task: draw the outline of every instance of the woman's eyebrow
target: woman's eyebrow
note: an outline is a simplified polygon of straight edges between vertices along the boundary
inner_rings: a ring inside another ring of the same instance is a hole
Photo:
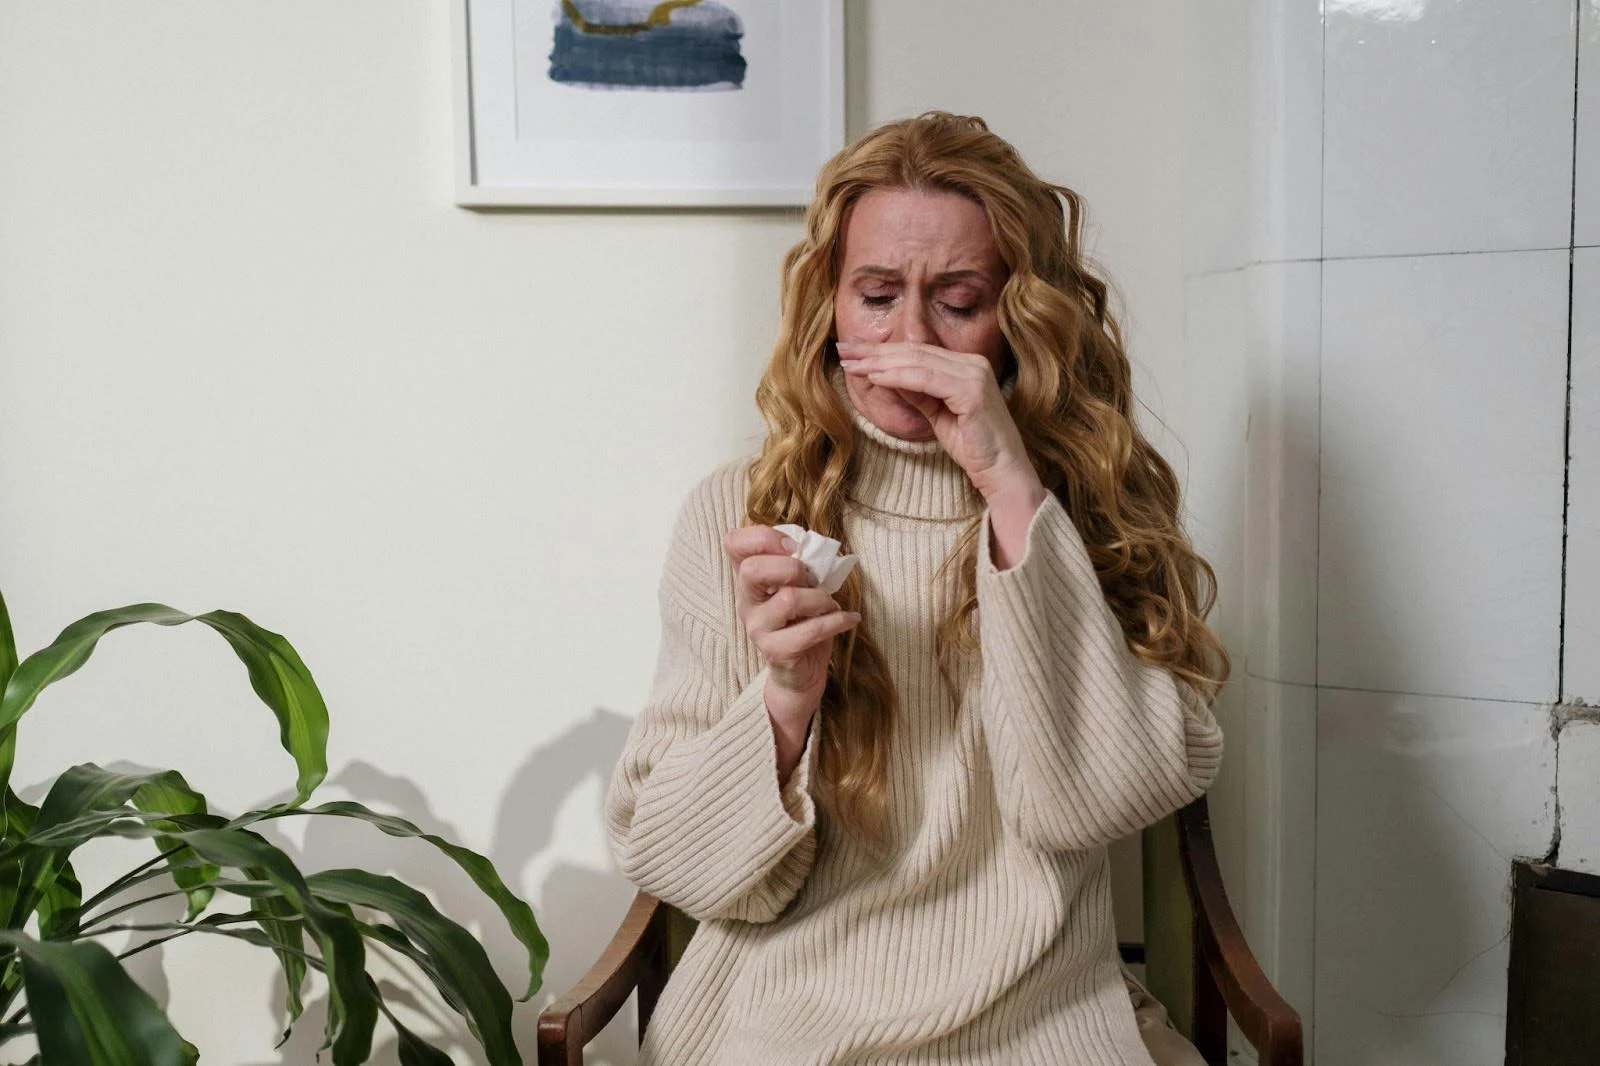
[[[960,269],[940,273],[933,276],[932,281],[936,284],[947,284],[957,282],[965,282],[969,281],[983,283],[989,281],[987,273],[974,269]]]
[[[939,273],[932,276],[930,282],[940,285],[958,282],[988,282],[988,276],[985,272],[975,269],[959,269]],[[901,279],[901,272],[894,268],[872,264],[860,266],[851,273],[853,277],[869,276],[891,280]]]

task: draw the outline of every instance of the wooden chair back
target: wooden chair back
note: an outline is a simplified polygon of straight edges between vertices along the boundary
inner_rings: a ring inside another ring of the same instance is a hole
[[[1204,797],[1143,832],[1145,942],[1124,947],[1124,958],[1144,962],[1146,985],[1167,1008],[1176,1028],[1193,1043],[1210,1066],[1227,1064],[1227,1028],[1230,1014],[1258,1055],[1259,1066],[1303,1066],[1303,1036],[1299,1016],[1279,995],[1259,967],[1232,912],[1215,854]],[[639,1032],[642,1039],[664,986],[691,939],[696,923],[680,911],[640,892],[610,945],[586,976],[540,1016],[539,1066],[582,1066],[582,1049],[608,1023],[635,989],[638,993]]]

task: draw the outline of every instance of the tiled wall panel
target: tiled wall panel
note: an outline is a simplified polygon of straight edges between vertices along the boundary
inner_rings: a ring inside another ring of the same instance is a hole
[[[1564,640],[1564,699],[1600,704],[1600,248],[1579,249],[1574,256],[1574,292],[1593,295],[1574,301],[1569,489]],[[1600,763],[1591,768],[1592,775],[1600,780]]]
[[[1316,678],[1316,616],[1319,467],[1319,371],[1321,265],[1315,262],[1260,264],[1245,271],[1248,417],[1244,581],[1246,645],[1245,665],[1251,674],[1270,680],[1314,685]]]
[[[1558,861],[1559,867],[1600,875],[1600,722],[1581,720],[1568,723],[1561,731],[1558,793],[1560,801],[1561,840]]]
[[[1600,0],[1579,0],[1580,12],[1576,139],[1577,151],[1575,198],[1575,238],[1579,245],[1600,246]]]
[[[1317,681],[1334,687],[1549,702],[1555,698],[1561,582],[1562,436],[1566,381],[1567,253],[1563,251],[1326,262],[1324,266]]]
[[[1425,0],[1326,0],[1324,254],[1337,257],[1565,247],[1569,236],[1573,113],[1574,0],[1520,0],[1514,3],[1429,2]]]
[[[1484,1066],[1503,1061],[1511,863],[1518,856],[1544,856],[1552,836],[1554,752],[1547,711],[1539,706],[1324,690],[1318,696],[1315,1061],[1322,1066]]]

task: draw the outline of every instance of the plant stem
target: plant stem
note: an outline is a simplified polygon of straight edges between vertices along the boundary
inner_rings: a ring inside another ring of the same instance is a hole
[[[187,895],[188,889],[175,889],[139,898],[110,909],[96,916],[92,920],[80,922],[79,935],[91,935],[92,928],[118,915],[134,909],[145,904],[176,896]]]
[[[221,927],[225,925],[265,921],[293,921],[298,919],[280,919],[269,915],[251,914],[234,916],[227,920],[215,919],[205,924],[190,924],[165,936],[156,938],[124,951],[116,956],[119,961],[193,932],[201,932],[254,942],[231,930]],[[110,927],[98,931],[93,935],[100,935],[116,932],[171,929],[171,924],[130,924]],[[320,957],[286,946],[274,946],[273,951],[284,951],[302,956],[310,965],[320,970],[322,966]]]
[[[163,862],[187,846],[179,845],[160,853],[109,884],[80,906],[80,912],[85,912],[126,888],[157,875],[162,871],[151,871],[151,867]]]

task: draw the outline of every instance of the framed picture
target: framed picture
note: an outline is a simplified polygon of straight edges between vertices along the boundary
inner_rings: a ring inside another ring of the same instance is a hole
[[[819,166],[843,144],[843,0],[455,0],[457,203],[467,207],[534,206],[790,206],[808,203]]]

